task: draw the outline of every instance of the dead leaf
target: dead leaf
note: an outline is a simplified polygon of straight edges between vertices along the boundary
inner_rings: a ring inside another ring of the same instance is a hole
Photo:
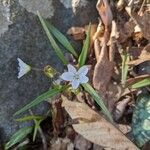
[[[150,61],[150,44],[148,44],[142,51],[139,57],[137,58],[139,59],[133,60],[128,62],[129,65],[138,65],[146,61]]]
[[[136,12],[132,12],[127,6],[126,9],[126,10],[131,17],[138,26],[139,24],[140,29],[141,28],[143,35],[146,39],[150,41],[150,27],[149,29],[150,25],[150,11],[145,11],[145,13],[141,16],[139,16]]]
[[[93,41],[94,41],[99,38],[103,36],[104,32],[104,27],[101,20],[99,20],[99,25],[98,23],[97,29],[94,35],[93,36]]]
[[[96,59],[98,62],[98,60],[100,53],[101,49],[100,45],[100,41],[97,39],[95,39],[94,44],[94,50]]]
[[[124,43],[128,38],[132,36],[132,34],[134,31],[135,24],[133,20],[130,20],[123,25],[121,24],[122,25],[118,25],[119,35],[118,43],[119,42],[120,43]]]
[[[113,17],[112,14],[111,9],[107,0],[98,0],[97,5],[96,6],[98,11],[105,26],[105,28],[109,27],[112,22]]]
[[[96,65],[95,65],[93,77],[93,84],[94,88],[98,90],[101,94],[105,95],[106,90],[107,88],[107,86],[111,78],[113,70],[114,65],[113,62],[109,61],[108,56],[108,51],[107,46],[103,46],[101,50],[98,51],[101,51]]]
[[[126,107],[130,101],[132,99],[129,97],[127,97],[122,100],[116,103],[116,104],[113,114],[114,114],[113,117],[114,115],[114,119],[115,121],[119,121],[119,120],[123,115]]]
[[[83,27],[71,27],[67,32],[67,34],[72,35],[75,40],[81,40],[85,39],[85,28]]]
[[[146,75],[142,75],[132,78],[128,79],[126,83],[127,83],[126,86],[129,86],[134,84],[144,79],[149,78],[150,78],[150,75],[148,74],[144,74]]]
[[[138,150],[138,148],[125,136],[110,123],[107,121],[101,116],[94,111],[85,104],[84,103],[74,102],[68,101],[66,97],[62,96],[63,103],[62,104],[62,105],[68,113],[72,119],[78,119],[79,123],[73,125],[74,130],[81,135],[86,139],[98,145],[108,148],[113,148],[117,150],[128,150],[126,149],[134,150]]]
[[[56,100],[52,102],[52,121],[54,130],[53,130],[55,138],[56,137],[61,133],[62,128],[61,127],[64,121],[63,111],[61,105],[62,102],[60,98],[57,98]]]

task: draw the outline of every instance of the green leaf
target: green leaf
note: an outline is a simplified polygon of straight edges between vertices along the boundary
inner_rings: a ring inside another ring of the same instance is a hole
[[[55,88],[57,89],[51,89],[39,96],[35,99],[20,110],[15,113],[14,115],[17,115],[24,112],[29,109],[37,105],[48,98],[50,98],[58,94],[64,90],[66,88],[64,87],[63,87],[59,89]]]
[[[78,54],[77,53],[69,41],[66,37],[67,36],[65,36],[56,28],[51,24],[49,22],[45,21],[45,22],[47,26],[50,31],[55,37],[66,49],[67,50],[72,53],[75,57],[78,57]]]
[[[80,68],[81,67],[85,64],[87,57],[89,49],[90,43],[90,36],[91,24],[89,24],[89,25],[86,38],[85,42],[84,42],[82,50],[78,60],[79,64]]]
[[[138,88],[144,87],[150,85],[150,78],[145,78],[147,79],[144,79],[132,85],[131,84],[131,88],[135,89]]]
[[[102,99],[93,88],[90,84],[86,83],[84,84],[82,84],[82,85],[87,92],[91,95],[96,102],[101,108],[104,114],[108,117],[111,122],[113,122],[112,116],[111,115],[109,111],[106,107]]]
[[[41,116],[33,115],[31,116],[26,116],[22,118],[16,119],[15,120],[19,122],[31,121],[32,120],[37,119],[35,120],[40,120],[46,117]]]
[[[34,120],[35,123],[33,135],[33,141],[34,143],[37,133],[38,129],[40,128],[40,123],[44,120],[42,119],[38,121],[36,120]]]
[[[122,73],[121,82],[123,86],[125,85],[128,73],[129,65],[126,63],[129,62],[130,58],[130,55],[128,53],[124,53],[123,55],[122,53]]]
[[[8,150],[9,149],[16,144],[22,141],[26,136],[32,132],[33,128],[34,127],[27,127],[23,128],[19,130],[11,137],[9,142],[7,142],[5,146],[5,150]]]
[[[65,57],[60,48],[57,44],[56,42],[49,31],[48,27],[47,27],[46,23],[42,17],[39,12],[37,12],[39,19],[43,27],[43,28],[45,31],[50,42],[56,53],[63,63],[66,65],[68,64],[68,62]]]

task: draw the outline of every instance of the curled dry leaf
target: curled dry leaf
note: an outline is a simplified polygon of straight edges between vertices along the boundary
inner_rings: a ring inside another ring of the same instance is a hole
[[[130,61],[130,62],[127,63],[130,65],[138,65],[146,61],[150,61],[150,44],[148,44],[142,51],[139,57],[138,58],[138,59]]]
[[[113,18],[111,10],[109,4],[107,0],[98,0],[97,5],[96,6],[98,11],[105,26],[106,29],[109,25],[110,27],[110,25],[112,22],[112,18]]]
[[[79,124],[74,124],[73,127],[75,131],[81,135],[86,139],[90,141],[95,144],[108,148],[113,148],[119,150],[124,150],[128,149],[133,150],[138,150],[138,148],[125,136],[110,123],[101,116],[98,114],[85,104],[84,103],[74,102],[69,101],[66,97],[62,96],[63,101],[62,104],[62,105],[68,113],[72,119],[78,119]]]
[[[117,121],[123,116],[126,106],[127,106],[131,99],[130,97],[127,97],[125,98],[121,101],[117,102],[116,105],[114,112],[114,120]]]

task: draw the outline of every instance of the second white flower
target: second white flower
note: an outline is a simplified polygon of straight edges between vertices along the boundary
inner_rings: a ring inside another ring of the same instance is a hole
[[[86,75],[88,72],[88,68],[87,66],[83,66],[77,71],[75,67],[69,64],[68,66],[67,64],[68,70],[68,72],[63,73],[61,76],[62,79],[66,81],[70,81],[73,88],[76,89],[78,88],[80,84],[85,83],[87,83],[89,80],[87,76]]]

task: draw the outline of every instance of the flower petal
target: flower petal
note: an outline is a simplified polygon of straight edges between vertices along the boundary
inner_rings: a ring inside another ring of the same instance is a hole
[[[89,78],[85,76],[80,76],[80,83],[87,83],[89,80]]]
[[[85,76],[88,72],[88,66],[83,66],[78,70],[78,74],[82,76]]]
[[[75,67],[69,64],[67,65],[68,69],[68,72],[76,73],[77,71]]]
[[[30,66],[25,63],[19,58],[17,58],[17,59],[19,63],[19,67],[18,68],[19,72],[18,75],[18,79],[22,77],[22,76],[26,74],[31,70],[31,66]]]
[[[73,89],[77,89],[80,83],[79,84],[79,80],[74,80],[71,82]]]
[[[72,81],[73,79],[74,74],[71,72],[66,72],[64,73],[59,77],[66,81]]]

